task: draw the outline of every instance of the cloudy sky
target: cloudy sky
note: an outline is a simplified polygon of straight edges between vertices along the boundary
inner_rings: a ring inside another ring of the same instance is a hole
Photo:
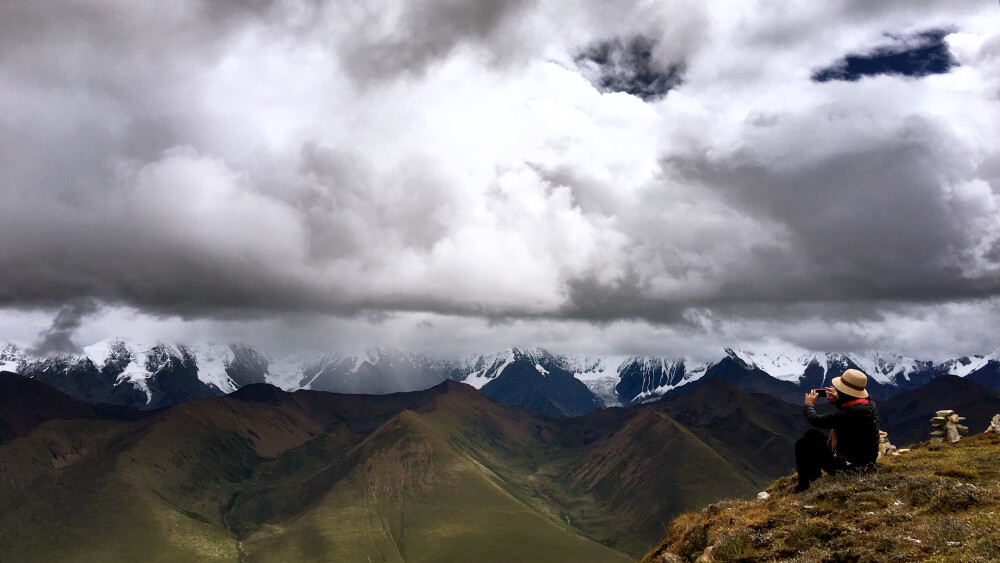
[[[743,0],[696,2],[637,0],[225,0],[27,2],[0,2],[0,341],[66,351],[116,334],[173,340],[242,340],[272,349],[351,349],[379,345],[446,354],[540,345],[556,351],[714,356],[724,346],[832,351],[893,350],[925,358],[996,351],[1000,310],[1000,9],[995,1]]]

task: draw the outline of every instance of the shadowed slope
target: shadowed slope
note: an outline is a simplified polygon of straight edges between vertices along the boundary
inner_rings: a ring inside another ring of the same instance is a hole
[[[684,394],[667,396],[655,405],[722,453],[734,466],[744,468],[744,474],[752,474],[757,485],[763,485],[794,468],[794,443],[809,426],[802,415],[801,406],[789,404],[765,395],[750,395],[729,382],[719,379],[708,379]]]
[[[142,416],[139,412],[123,407],[95,406],[69,396],[39,381],[10,372],[0,372],[0,444],[20,436],[25,436],[47,420],[60,419],[89,419],[134,420]]]
[[[751,494],[757,487],[714,450],[691,432],[663,413],[652,407],[644,407],[612,436],[588,449],[581,459],[566,469],[565,477],[570,480],[572,490],[592,495],[602,509],[597,517],[581,512],[580,519],[589,519],[587,528],[599,533],[601,538],[629,551],[634,551],[662,536],[665,524],[670,516],[726,496]],[[630,534],[623,534],[624,529],[631,530]],[[629,540],[614,539],[628,536]]]
[[[966,419],[963,423],[974,433],[983,431],[989,424],[994,415],[1000,413],[1000,394],[977,382],[951,375],[946,375],[935,379],[923,387],[898,395],[877,404],[880,414],[882,430],[887,431],[891,442],[900,447],[928,440],[931,429],[930,421],[936,410],[949,409],[954,410]]]
[[[695,382],[695,386],[714,379],[725,381],[737,386],[747,393],[764,393],[785,401],[794,402],[801,398],[802,392],[796,384],[774,378],[758,368],[747,363],[731,354],[717,363],[710,366],[700,382]],[[685,394],[694,389],[692,385],[685,385],[667,394]]]
[[[481,392],[485,395],[498,402],[526,407],[538,413],[571,416],[575,416],[591,412],[600,406],[598,402],[590,390],[570,372],[556,365],[551,365],[546,369],[527,356],[515,354],[515,360],[503,370],[501,374],[482,387]]]
[[[3,479],[0,508],[4,521],[4,549],[0,548],[0,560],[136,560],[154,552],[167,559],[185,560],[235,556],[235,541],[224,525],[220,510],[259,463],[288,449],[303,444],[323,429],[294,406],[275,406],[222,398],[191,401],[131,424],[79,421],[49,421],[26,438],[18,439],[0,448],[0,463],[5,477],[18,476],[18,481]],[[73,437],[77,428],[87,428],[74,455],[59,459],[50,434]]]

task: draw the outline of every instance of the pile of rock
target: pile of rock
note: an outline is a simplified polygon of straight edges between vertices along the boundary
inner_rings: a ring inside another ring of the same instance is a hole
[[[879,435],[878,458],[890,455],[899,455],[899,453],[896,446],[890,443],[888,436],[886,431],[879,430]]]
[[[936,412],[936,416],[931,419],[931,423],[935,430],[931,432],[931,442],[937,444],[943,443],[945,436],[952,443],[958,442],[962,435],[968,434],[969,428],[959,423],[966,418],[958,416],[953,410],[941,410]]]
[[[1000,433],[1000,413],[994,416],[990,425],[986,431],[987,433],[992,432]]]

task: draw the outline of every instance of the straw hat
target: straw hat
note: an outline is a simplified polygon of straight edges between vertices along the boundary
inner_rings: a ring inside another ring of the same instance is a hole
[[[869,395],[865,389],[867,382],[867,376],[861,371],[854,369],[847,369],[841,376],[833,379],[831,383],[839,392],[853,397],[862,398],[867,398]]]

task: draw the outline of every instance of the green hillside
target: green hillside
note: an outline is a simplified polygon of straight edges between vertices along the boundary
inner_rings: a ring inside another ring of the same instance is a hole
[[[726,431],[704,425],[694,431],[670,417],[668,404],[606,410],[571,419],[540,416],[525,409],[496,404],[465,384],[445,383],[427,391],[380,396],[352,396],[313,392],[286,393],[269,386],[249,386],[228,397],[192,401],[135,421],[53,419],[0,446],[0,559],[4,561],[285,561],[628,561],[639,557],[661,538],[665,523],[680,512],[720,498],[753,494],[768,468],[751,461],[738,463]],[[771,423],[761,402],[735,389],[733,413],[745,413],[750,437],[759,434],[754,418]]]
[[[248,561],[284,560],[289,561],[463,561],[630,561],[628,557],[576,534],[573,530],[539,514],[488,479],[475,463],[456,453],[420,414],[405,410],[363,441],[350,455],[356,458],[351,470],[310,508],[289,522],[267,525],[248,536],[242,543]]]

